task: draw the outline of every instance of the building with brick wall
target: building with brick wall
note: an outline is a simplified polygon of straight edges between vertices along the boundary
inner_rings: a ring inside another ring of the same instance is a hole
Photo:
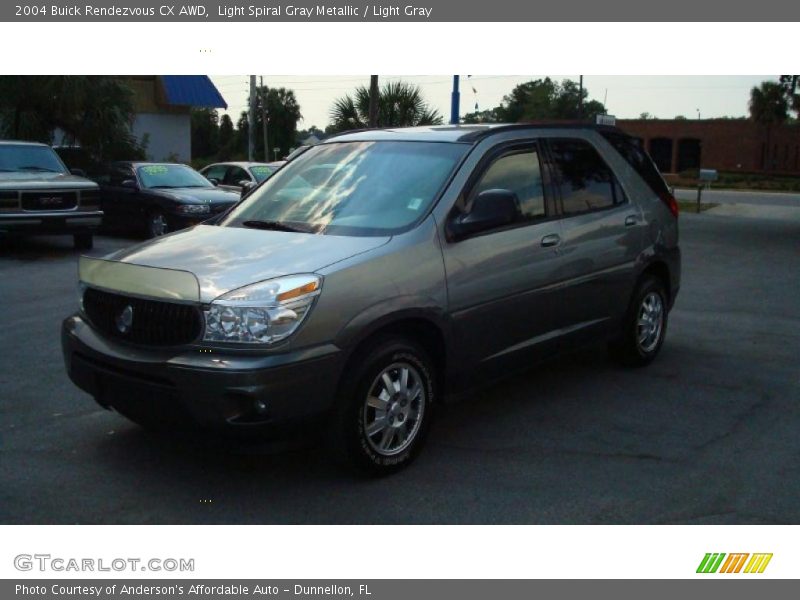
[[[634,120],[618,119],[616,123],[620,129],[640,139],[662,173],[676,173],[699,168],[715,169],[722,172],[765,173],[800,175],[800,124],[789,124],[767,128],[748,119],[718,119],[696,120],[682,119],[664,120],[660,119]]]

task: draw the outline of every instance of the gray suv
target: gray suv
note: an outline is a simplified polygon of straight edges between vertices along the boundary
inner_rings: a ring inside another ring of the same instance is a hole
[[[647,155],[633,139],[614,128],[598,126],[482,125],[360,131],[334,137],[300,155],[215,221],[100,258],[80,259],[81,311],[63,321],[63,351],[70,378],[102,404],[147,427],[187,425],[282,434],[317,427],[352,464],[371,473],[388,473],[408,464],[419,453],[437,406],[467,388],[587,341],[606,341],[616,358],[632,367],[650,363],[660,350],[680,280],[677,204]]]
[[[100,192],[97,184],[85,178],[72,174],[52,148],[44,144],[30,142],[0,141],[0,233],[25,234],[68,234],[73,236],[74,246],[78,249],[90,249],[93,244],[93,235],[101,224],[103,213],[100,208]]]

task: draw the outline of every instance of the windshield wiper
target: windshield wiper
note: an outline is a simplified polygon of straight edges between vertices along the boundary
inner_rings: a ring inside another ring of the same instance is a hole
[[[24,170],[46,171],[49,172],[59,172],[59,171],[52,169],[40,166],[32,165],[28,165],[30,166],[22,166],[17,169],[21,171]]]
[[[301,227],[278,221],[260,220],[248,220],[241,223],[246,227],[259,229],[279,231],[306,233],[313,233],[314,229],[310,227]]]
[[[179,186],[169,185],[153,185],[155,186],[150,186],[149,189],[173,189]]]

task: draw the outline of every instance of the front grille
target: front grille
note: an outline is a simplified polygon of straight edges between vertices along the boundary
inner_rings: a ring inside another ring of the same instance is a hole
[[[0,191],[0,210],[19,210],[18,192],[14,191]]]
[[[81,192],[80,199],[80,204],[82,208],[91,208],[95,209],[99,207],[100,203],[100,190],[86,190]]]
[[[69,192],[49,191],[36,191],[34,192],[23,192],[21,196],[22,208],[29,211],[42,211],[65,210],[74,209],[77,205],[77,192],[73,191]]]
[[[175,346],[191,343],[199,337],[202,329],[202,317],[198,307],[157,300],[148,300],[87,288],[84,293],[83,300],[84,311],[94,327],[100,331],[114,338],[137,344],[156,346]],[[129,306],[130,321],[123,318],[123,314]]]

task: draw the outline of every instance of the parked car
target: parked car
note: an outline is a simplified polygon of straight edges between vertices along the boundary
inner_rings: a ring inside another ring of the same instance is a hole
[[[334,439],[334,448],[357,466],[373,473],[387,473],[408,464],[419,452],[438,404],[469,387],[586,342],[607,341],[613,354],[627,365],[645,366],[659,354],[680,283],[677,204],[646,153],[630,138],[615,128],[593,126],[486,125],[362,131],[330,138],[293,160],[217,222],[97,259],[81,258],[82,310],[64,321],[62,340],[67,369],[73,381],[101,403],[146,426],[189,423],[242,430],[284,431],[293,424],[320,424]]]
[[[200,170],[200,173],[220,188],[239,193],[257,185],[268,178],[283,165],[284,160],[270,163],[248,162],[228,162],[212,164]]]
[[[100,226],[103,214],[100,208],[100,192],[97,184],[87,179],[71,174],[52,148],[44,144],[28,142],[0,141],[0,232],[20,234],[65,234],[73,236],[74,244],[77,249],[90,249],[93,244],[93,235]]]
[[[103,209],[107,225],[142,231],[151,238],[200,223],[228,209],[239,200],[239,195],[216,187],[198,172],[183,164],[143,162],[116,162],[107,166],[96,178],[101,188]]]

